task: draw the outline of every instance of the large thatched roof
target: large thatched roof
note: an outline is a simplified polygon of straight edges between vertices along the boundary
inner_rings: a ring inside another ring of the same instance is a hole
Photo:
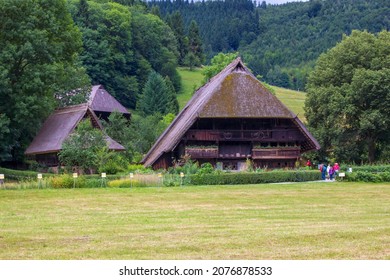
[[[191,99],[170,125],[159,138],[141,162],[146,166],[150,166],[162,155],[173,150],[186,132],[195,122],[199,118],[285,118],[292,119],[307,139],[303,149],[306,151],[320,148],[319,144],[304,126],[294,113],[293,113],[259,82],[253,74],[245,67],[240,58],[237,58],[218,74],[211,79],[207,84],[197,90]]]
[[[30,155],[52,153],[60,151],[65,140],[73,131],[79,123],[79,122],[85,118],[90,118],[94,127],[101,129],[102,128],[97,117],[88,105],[89,104],[80,104],[82,105],[71,106],[59,109],[49,116],[32,142],[25,152],[26,155]],[[105,138],[110,150],[125,150],[124,147],[106,135]]]

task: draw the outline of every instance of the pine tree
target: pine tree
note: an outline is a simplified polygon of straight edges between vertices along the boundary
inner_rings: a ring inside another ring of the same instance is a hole
[[[165,82],[161,75],[153,71],[149,75],[147,83],[145,85],[142,96],[141,96],[137,105],[138,109],[142,115],[152,115],[156,113],[161,113],[159,114],[165,115],[167,111],[168,99],[168,90]]]
[[[182,16],[180,12],[178,11],[177,11],[167,18],[167,22],[170,27],[174,33],[177,40],[179,53],[180,53],[179,58],[179,64],[182,65],[185,57],[188,51],[188,40],[185,35],[184,25]]]
[[[166,76],[165,79],[164,78],[167,88],[167,97],[168,101],[166,114],[167,113],[171,113],[175,115],[179,112],[179,104],[177,99],[175,90],[172,82],[168,76]]]
[[[202,45],[202,41],[200,35],[199,28],[195,20],[192,20],[189,27],[188,37],[189,45],[189,53],[192,52],[196,58],[195,61],[195,66],[200,66],[200,65],[204,60],[204,55]]]

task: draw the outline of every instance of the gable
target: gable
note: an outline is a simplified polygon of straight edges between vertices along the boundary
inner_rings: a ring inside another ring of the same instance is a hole
[[[115,111],[119,112],[125,115],[130,115],[130,114],[125,107],[110,94],[100,85],[97,85],[92,87],[92,89],[88,103],[90,108],[94,111],[97,112],[102,112],[111,113]]]

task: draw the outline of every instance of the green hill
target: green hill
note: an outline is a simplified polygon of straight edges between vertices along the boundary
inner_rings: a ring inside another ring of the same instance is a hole
[[[182,92],[178,96],[179,105],[181,110],[190,99],[194,91],[202,85],[203,76],[201,73],[201,69],[198,69],[191,71],[186,68],[180,68],[179,73],[182,79]],[[304,117],[304,104],[306,93],[304,92],[287,89],[273,86],[276,96],[292,111],[297,114],[304,123],[306,120]]]

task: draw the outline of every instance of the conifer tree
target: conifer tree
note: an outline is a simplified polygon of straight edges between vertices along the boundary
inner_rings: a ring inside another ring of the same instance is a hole
[[[188,51],[188,40],[185,35],[185,32],[183,20],[181,13],[177,11],[168,17],[167,22],[170,27],[174,33],[177,40],[179,54],[179,64],[182,65],[185,57]]]
[[[152,115],[156,113],[159,113],[163,115],[166,113],[168,101],[168,93],[167,95],[168,90],[165,82],[161,75],[154,71],[152,71],[149,75],[147,83],[145,85],[142,96],[141,96],[137,105],[138,109],[142,115]]]
[[[177,99],[175,90],[173,84],[168,76],[166,76],[165,79],[164,78],[167,88],[167,96],[168,102],[167,107],[166,114],[171,113],[175,115],[179,112],[179,104]]]
[[[204,57],[202,45],[202,41],[200,35],[199,28],[195,20],[192,20],[189,27],[188,37],[189,45],[189,53],[191,53],[195,56],[194,63],[195,61],[194,66],[200,66],[203,61],[204,61]]]

